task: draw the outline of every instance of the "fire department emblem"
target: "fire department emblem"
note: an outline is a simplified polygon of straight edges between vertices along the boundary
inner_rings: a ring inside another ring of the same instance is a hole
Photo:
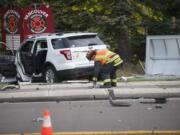
[[[31,31],[31,32],[36,33],[40,33],[44,32],[47,28],[48,23],[47,22],[46,17],[45,17],[41,14],[33,14],[33,15],[29,17],[28,24],[28,26]]]
[[[19,28],[18,29],[20,15],[15,11],[13,10],[9,10],[9,12],[8,10],[4,16],[4,29],[9,33],[10,33],[14,34],[18,32]]]

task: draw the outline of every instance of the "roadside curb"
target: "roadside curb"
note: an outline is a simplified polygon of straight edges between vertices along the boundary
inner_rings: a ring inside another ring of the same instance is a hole
[[[22,90],[10,91],[0,92],[0,102],[22,102],[41,101],[67,101],[72,100],[70,101],[77,100],[99,100],[108,99],[109,94],[107,89],[85,89],[85,88],[73,90],[72,89],[68,90],[66,88],[62,88],[60,89],[40,90]],[[146,99],[169,98],[176,98],[180,97],[180,88],[165,88],[167,89],[159,88],[145,88],[147,89],[141,88],[126,88],[122,89],[113,89],[114,91],[115,96],[119,99],[133,99],[142,98]]]
[[[86,82],[74,82],[68,83],[70,82],[66,82],[64,83],[57,83],[53,84],[41,83],[32,83],[34,84],[27,83],[23,83],[18,86],[16,86],[17,88],[27,90],[31,89],[36,90],[46,89],[50,90],[65,89],[90,89],[91,86],[92,88],[92,83]],[[180,81],[145,81],[141,82],[120,82],[118,83],[118,87],[115,89],[128,88],[132,88],[132,89],[137,87],[137,88],[141,87],[141,88],[145,87],[152,88],[158,88],[162,86],[164,88],[169,87],[167,86],[171,87],[178,86],[176,87],[180,88]]]
[[[91,89],[92,83],[87,82],[79,83],[75,82],[73,83],[65,82],[67,83],[55,84],[24,84],[18,85],[13,89],[9,89],[2,91],[0,91],[0,102],[21,102],[42,101],[65,101],[72,100],[70,101],[77,100],[99,100],[108,99],[109,93],[108,94],[108,89],[96,88]],[[179,98],[180,96],[180,81],[151,81],[147,82],[132,82],[118,83],[118,87],[116,88],[112,88],[117,99],[134,99],[141,98],[145,99],[172,98]]]

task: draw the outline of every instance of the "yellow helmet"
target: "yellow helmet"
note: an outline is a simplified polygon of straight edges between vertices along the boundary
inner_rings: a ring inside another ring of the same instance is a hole
[[[95,54],[96,56],[96,51],[94,50],[89,50],[86,55],[86,57],[89,61],[93,59],[92,58]]]

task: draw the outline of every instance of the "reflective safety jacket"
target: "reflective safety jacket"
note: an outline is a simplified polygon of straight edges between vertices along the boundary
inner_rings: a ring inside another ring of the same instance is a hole
[[[94,74],[93,81],[97,81],[97,79],[99,75],[101,68],[103,65],[110,64],[115,67],[116,67],[122,63],[123,61],[118,54],[115,53],[107,49],[102,49],[104,50],[98,50],[96,53],[95,60],[94,58],[95,64]]]
[[[98,50],[96,53],[95,60],[96,61],[94,62],[99,61],[103,66],[104,64],[113,63],[113,66],[117,66],[121,64],[123,62],[119,55],[107,49],[102,49],[104,50]]]

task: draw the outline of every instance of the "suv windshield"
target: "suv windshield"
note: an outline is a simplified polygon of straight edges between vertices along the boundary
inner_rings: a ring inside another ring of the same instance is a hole
[[[77,36],[69,37],[68,36],[67,41],[69,45],[70,46],[79,47],[90,46],[95,45],[99,45],[104,44],[99,38],[98,36],[94,35],[84,35],[82,36]]]

